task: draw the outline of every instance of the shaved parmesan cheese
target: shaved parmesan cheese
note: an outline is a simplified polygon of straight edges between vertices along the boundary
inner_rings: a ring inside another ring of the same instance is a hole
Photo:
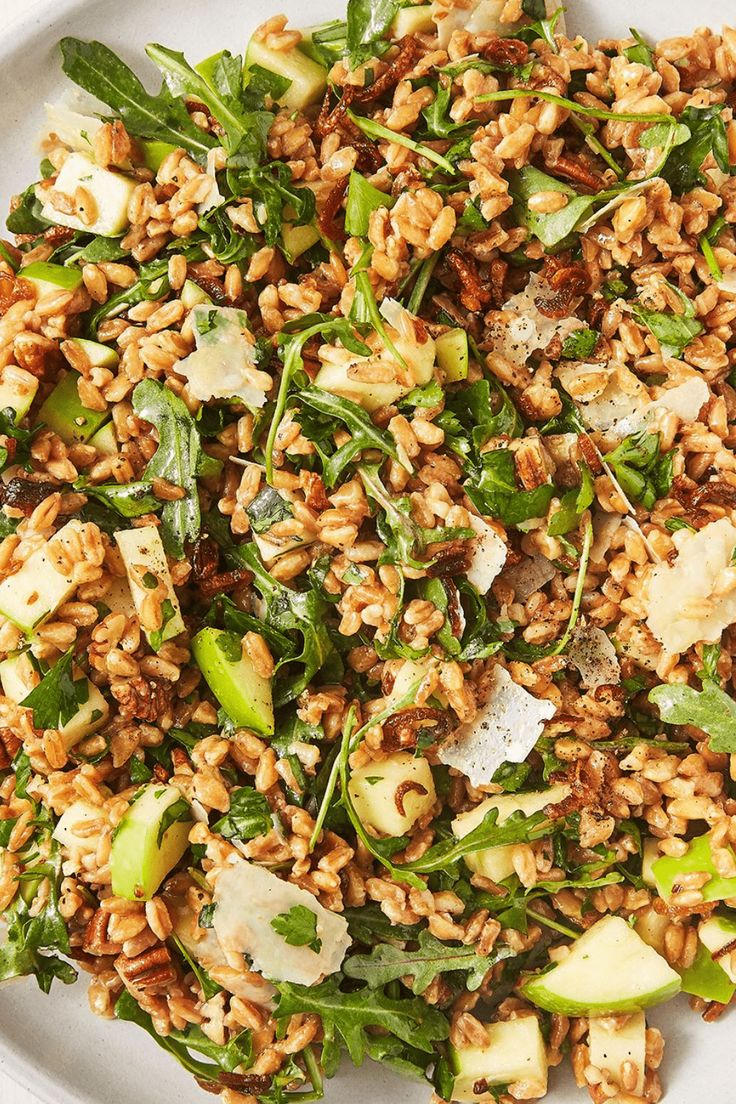
[[[736,567],[731,565],[736,542],[736,526],[724,517],[695,533],[685,529],[675,532],[672,538],[678,553],[675,563],[659,563],[651,573],[645,593],[648,627],[659,642],[671,653],[682,653],[698,641],[713,642],[719,639],[724,629],[736,621]]]
[[[213,925],[219,943],[228,958],[245,954],[252,960],[254,968],[272,981],[284,981],[310,986],[339,969],[351,942],[346,919],[324,908],[312,894],[289,882],[284,881],[266,869],[243,859],[237,859],[217,874],[215,883]],[[270,925],[276,917],[290,912],[296,906],[305,907],[316,916],[316,936],[321,942],[321,950],[317,953],[308,946],[290,946]]]
[[[273,384],[271,376],[256,369],[254,341],[248,330],[246,313],[236,309],[200,304],[191,309],[190,317],[197,350],[176,364],[176,373],[186,378],[190,392],[195,398],[205,401],[215,398],[225,399],[238,398],[251,407],[262,407]]]
[[[731,268],[724,272],[722,277],[716,284],[719,290],[732,295],[736,295],[736,268]]]
[[[467,578],[476,589],[483,595],[487,594],[492,584],[501,571],[507,557],[507,545],[494,529],[477,516],[471,515],[469,519],[471,528],[478,534],[467,572]]]
[[[211,182],[209,192],[203,201],[198,204],[197,209],[199,214],[203,214],[212,209],[218,206],[223,202],[224,198],[220,192],[216,176],[216,167],[222,151],[218,148],[214,148],[209,151],[207,156],[206,173]]]
[[[523,603],[533,594],[537,592],[556,575],[556,569],[550,560],[540,554],[535,554],[526,558],[516,565],[507,570],[504,574],[504,581],[514,588],[516,600]]]
[[[524,290],[511,297],[503,306],[501,314],[491,326],[494,349],[512,363],[520,366],[525,364],[532,352],[546,347],[555,336],[563,340],[575,330],[584,327],[584,323],[574,316],[561,319],[549,318],[539,310],[538,303],[548,299],[556,293],[537,273],[532,273]]]
[[[68,148],[81,152],[91,153],[95,136],[104,124],[102,120],[80,112],[64,102],[60,102],[52,104],[48,103],[44,105],[46,121],[44,140],[53,134]]]
[[[615,536],[622,524],[623,518],[618,514],[609,514],[598,510],[594,513],[593,520],[594,539],[591,548],[590,558],[592,563],[600,563],[611,548]]]
[[[662,182],[660,177],[652,177],[629,186],[601,208],[596,211],[577,228],[578,232],[584,234],[602,219],[607,217],[631,197],[646,191]]]
[[[574,631],[567,653],[570,661],[580,674],[582,684],[585,689],[594,689],[600,686],[618,684],[621,674],[620,666],[614,645],[604,630],[594,625],[579,625]]]
[[[623,419],[612,428],[616,435],[622,438],[650,426],[654,426],[661,413],[674,413],[682,422],[691,423],[696,422],[701,409],[711,396],[708,385],[702,377],[694,375],[682,383],[674,387],[662,390],[660,394],[645,410]]]
[[[612,361],[608,364],[567,361],[559,365],[555,373],[565,391],[573,398],[586,428],[605,433],[615,432],[615,427],[625,419],[643,415],[650,401],[648,392],[644,384],[622,364]]]
[[[432,0],[432,18],[437,27],[439,46],[444,49],[449,43],[453,33],[458,29],[471,33],[486,32],[499,32],[501,28],[500,16],[505,4],[505,0],[471,0],[464,4],[455,2],[449,3],[438,0]],[[510,25],[506,24],[506,30]]]
[[[440,748],[438,756],[443,763],[459,770],[466,775],[474,786],[488,786],[499,767],[505,762],[522,763],[534,748],[546,722],[555,714],[555,707],[552,702],[534,697],[513,681],[506,669],[499,665],[494,668],[490,696],[478,715],[473,721],[460,727],[453,737]]]
[[[200,928],[197,915],[184,897],[165,890],[164,899],[173,923],[174,933],[190,956],[220,985],[229,992],[253,1003],[272,1009],[275,1003],[276,990],[268,981],[249,971],[237,970],[230,967],[213,928]]]

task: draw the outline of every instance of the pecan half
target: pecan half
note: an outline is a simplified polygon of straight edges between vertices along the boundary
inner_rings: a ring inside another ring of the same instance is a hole
[[[98,909],[92,917],[85,930],[82,947],[83,951],[90,955],[97,956],[107,956],[120,954],[122,950],[122,944],[108,939],[108,930],[111,918],[111,914]]]
[[[499,65],[512,66],[524,64],[527,60],[529,55],[529,46],[520,40],[496,37],[480,49],[481,55],[486,59]]]
[[[163,991],[177,980],[177,972],[168,949],[164,944],[159,944],[131,959],[121,953],[115,960],[115,968],[125,985],[135,995],[136,991],[149,993],[154,990]]]
[[[128,680],[111,682],[111,692],[119,704],[121,716],[126,719],[136,718],[143,721],[152,722],[157,720],[171,708],[174,694],[173,686],[168,682],[159,679],[137,676]]]
[[[483,284],[478,269],[477,263],[473,257],[455,249],[449,252],[446,258],[447,264],[454,273],[458,281],[460,301],[465,308],[472,312],[478,312],[491,301],[492,294],[491,289]]]

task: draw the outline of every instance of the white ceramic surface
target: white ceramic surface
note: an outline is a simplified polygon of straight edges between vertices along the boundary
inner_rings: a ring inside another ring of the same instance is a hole
[[[0,0],[0,209],[6,210],[9,196],[26,185],[36,170],[35,140],[40,126],[42,102],[57,96],[65,85],[54,46],[64,33],[105,40],[154,83],[154,71],[141,52],[144,43],[153,40],[183,49],[194,61],[224,47],[239,51],[253,27],[275,11],[285,10],[296,24],[313,24],[341,13],[342,0],[149,0]],[[88,1012],[84,980],[71,989],[56,984],[49,998],[39,992],[32,981],[12,983],[0,989],[0,1104],[29,1104],[38,1099],[53,1104],[203,1104],[209,1098],[141,1031],[131,1025],[104,1022]],[[666,1104],[731,1104],[736,1098],[736,1065],[728,1019],[706,1028],[681,999],[652,1013],[650,1021],[662,1027],[668,1040],[662,1073],[667,1087]],[[591,37],[623,35],[632,24],[653,38],[686,33],[696,24],[718,25],[736,14],[732,0],[703,0],[698,6],[683,0],[569,0],[568,26]],[[327,1094],[332,1104],[350,1099],[351,1104],[426,1104],[430,1090],[397,1078],[369,1062],[361,1072],[345,1066]],[[549,1104],[568,1104],[589,1099],[562,1070],[553,1072]]]

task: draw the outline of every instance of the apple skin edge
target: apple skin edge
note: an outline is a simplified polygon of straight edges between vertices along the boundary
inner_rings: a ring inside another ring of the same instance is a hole
[[[587,1002],[576,1002],[550,993],[544,984],[545,975],[539,975],[528,980],[522,987],[521,992],[524,997],[539,1007],[547,1011],[564,1015],[573,1016],[603,1015],[621,1013],[633,1013],[666,1002],[673,998],[680,992],[681,984],[678,978],[656,990],[638,997],[607,1002],[603,1005],[597,1005]]]

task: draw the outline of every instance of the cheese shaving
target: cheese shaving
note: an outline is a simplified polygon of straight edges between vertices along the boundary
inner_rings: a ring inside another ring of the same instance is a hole
[[[605,685],[615,685],[620,681],[621,669],[614,645],[604,630],[597,626],[580,624],[576,627],[567,651],[568,659],[580,674],[582,686],[589,690]]]
[[[467,574],[468,579],[481,595],[487,594],[492,584],[500,573],[506,561],[508,551],[505,543],[495,530],[479,517],[471,515],[469,519],[470,526],[478,535],[475,541]]]

